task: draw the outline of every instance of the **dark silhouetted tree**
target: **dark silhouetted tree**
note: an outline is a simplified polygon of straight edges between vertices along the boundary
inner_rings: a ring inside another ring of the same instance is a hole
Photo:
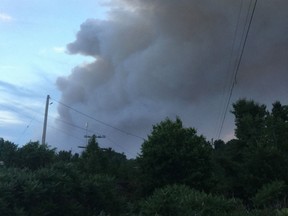
[[[149,135],[147,140],[143,143],[140,154],[138,159],[140,168],[143,173],[143,179],[146,183],[146,189],[150,191],[157,187],[161,187],[168,184],[180,183],[189,185],[200,190],[208,190],[211,171],[211,156],[212,148],[203,136],[198,136],[195,129],[191,128],[184,128],[181,121],[178,117],[175,121],[168,119],[154,126],[151,135]]]
[[[238,139],[245,142],[259,142],[262,137],[263,133],[265,129],[265,120],[268,113],[266,110],[266,106],[264,105],[260,105],[251,100],[242,99],[237,101],[237,102],[233,104],[233,109],[232,113],[234,114],[235,118],[235,126],[236,124],[235,134]]]
[[[56,154],[55,153],[55,149],[51,149],[45,144],[41,144],[38,142],[29,142],[29,143],[25,145],[18,149],[17,154],[17,166],[23,168],[28,168],[34,170],[50,165],[54,163]]]
[[[17,157],[17,145],[14,144],[14,143],[7,141],[6,141],[2,138],[0,138],[0,161],[4,161],[3,162],[6,167],[10,167],[14,165],[15,165],[15,161]]]

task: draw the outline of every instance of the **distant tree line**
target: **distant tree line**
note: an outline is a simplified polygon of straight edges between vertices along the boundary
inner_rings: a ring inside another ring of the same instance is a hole
[[[139,155],[134,159],[127,159],[125,155],[117,152],[110,148],[100,148],[95,135],[91,137],[86,149],[80,154],[74,154],[70,151],[59,151],[37,142],[30,142],[20,147],[9,141],[0,138],[0,202],[0,215],[13,216],[58,216],[72,215],[95,216],[119,215],[126,216],[149,216],[153,215],[164,216],[188,216],[192,215],[207,216],[266,216],[283,216],[288,215],[288,204],[287,200],[288,184],[288,106],[275,101],[270,112],[266,107],[251,100],[242,99],[234,103],[232,112],[235,117],[235,138],[227,142],[218,139],[212,143],[208,141],[193,128],[185,128],[180,118],[175,120],[167,119],[153,126],[151,133],[143,143]]]

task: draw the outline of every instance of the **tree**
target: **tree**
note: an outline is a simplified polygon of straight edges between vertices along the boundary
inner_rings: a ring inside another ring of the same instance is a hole
[[[232,139],[220,148],[215,149],[213,153],[214,177],[216,184],[212,190],[216,193],[220,193],[228,197],[235,197],[242,198],[246,197],[245,189],[245,185],[243,185],[243,177],[246,173],[244,166],[245,156],[247,147],[245,143],[241,141],[236,139]]]
[[[258,145],[275,146],[283,151],[288,152],[288,145],[287,141],[288,133],[288,105],[284,106],[278,101],[274,103],[272,109],[271,113],[266,110],[266,105],[260,105],[251,100],[250,101],[242,99],[233,104],[233,113],[235,116],[235,122],[236,126],[235,133],[236,137],[240,140],[247,143],[249,145]]]
[[[287,140],[288,134],[288,106],[286,105],[284,106],[278,101],[273,104],[272,112],[269,115],[267,119],[267,133],[266,135],[269,142],[278,148],[287,153],[288,151],[288,144]]]
[[[211,171],[211,156],[212,148],[203,136],[198,136],[196,130],[192,128],[183,128],[182,121],[178,118],[174,121],[167,119],[154,126],[151,134],[141,147],[141,153],[138,158],[139,166],[144,176],[145,182],[145,189],[151,191],[155,188],[165,186],[163,185],[178,183],[186,184],[201,190],[208,190],[209,182]]]
[[[72,153],[73,152],[69,151],[62,150],[58,152],[56,156],[57,160],[63,162],[71,162],[73,157]]]
[[[250,100],[241,99],[234,104],[232,113],[235,115],[235,121],[236,125],[235,134],[238,139],[232,140],[227,143],[225,147],[214,152],[214,157],[218,166],[218,185],[220,190],[226,194],[242,198],[251,205],[250,197],[253,197],[262,186],[273,181],[281,180],[288,181],[288,168],[286,165],[288,162],[287,152],[284,150],[287,149],[287,122],[288,118],[286,106],[282,106],[279,102],[273,104],[272,114],[266,110],[266,106],[258,104]],[[225,185],[222,183],[224,178]]]
[[[87,147],[83,152],[80,159],[81,159],[81,165],[83,170],[88,173],[92,173],[96,174],[103,173],[115,176],[118,176],[119,172],[119,170],[121,167],[127,160],[125,155],[116,152],[110,148],[100,148],[95,135],[93,135],[90,139],[88,143]]]
[[[4,161],[3,162],[6,167],[10,167],[14,165],[15,165],[15,161],[17,157],[16,155],[17,153],[17,145],[14,144],[14,143],[7,141],[6,141],[2,138],[0,138],[0,161]]]
[[[80,170],[87,173],[96,174],[101,173],[100,159],[99,156],[100,150],[98,142],[97,143],[96,137],[94,134],[89,140],[86,148],[82,153],[79,161],[80,163]]]
[[[217,150],[221,149],[225,147],[225,142],[222,140],[215,140],[213,144],[214,145],[214,149]]]
[[[40,144],[37,140],[37,142],[30,142],[27,144],[18,149],[17,154],[17,166],[23,168],[28,168],[34,170],[50,165],[54,162],[56,154],[55,153],[55,149],[49,149],[48,145],[44,144]]]
[[[236,124],[235,134],[238,139],[243,141],[246,142],[259,142],[263,134],[265,127],[265,119],[268,113],[266,110],[266,106],[264,105],[260,105],[251,100],[242,99],[237,101],[237,102],[233,104],[233,109],[232,113],[234,114],[235,118],[235,126]]]
[[[81,191],[80,198],[82,206],[84,207],[82,215],[98,215],[103,211],[112,215],[120,215],[121,209],[123,209],[122,197],[119,196],[116,183],[114,178],[110,176],[106,175],[85,175],[85,180],[84,177],[81,181],[80,187]]]

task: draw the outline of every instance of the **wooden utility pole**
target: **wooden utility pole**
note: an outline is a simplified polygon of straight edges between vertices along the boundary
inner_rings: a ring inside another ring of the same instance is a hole
[[[44,122],[43,127],[42,140],[42,144],[44,145],[46,141],[46,137],[47,125],[48,113],[49,101],[50,97],[48,94],[47,96],[45,110]]]

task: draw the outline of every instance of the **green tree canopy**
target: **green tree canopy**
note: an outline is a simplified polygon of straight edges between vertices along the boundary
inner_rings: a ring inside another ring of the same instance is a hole
[[[55,149],[51,149],[45,144],[41,144],[37,141],[38,142],[30,142],[23,146],[17,150],[17,166],[23,168],[28,168],[34,170],[50,165],[54,162],[55,158]]]
[[[14,143],[7,141],[6,141],[2,138],[0,138],[0,161],[3,161],[4,165],[9,167],[15,165],[15,161],[17,157],[16,158],[17,149],[17,145],[14,144]]]
[[[269,115],[267,119],[267,127],[266,136],[268,140],[268,142],[285,152],[288,152],[288,144],[287,140],[288,136],[288,106],[286,105],[281,105],[281,103],[277,101],[273,105],[272,111]]]
[[[223,193],[233,196],[239,197],[249,202],[249,198],[255,195],[262,186],[272,181],[283,180],[287,183],[288,177],[288,169],[287,165],[288,161],[287,153],[288,147],[287,136],[288,138],[288,117],[287,106],[283,106],[278,102],[274,103],[271,113],[267,110],[265,105],[261,105],[251,100],[242,99],[233,104],[233,110],[232,112],[235,116],[236,129],[235,130],[236,139],[228,141],[226,145],[214,152],[214,157],[217,169],[216,175],[219,181],[218,188]]]
[[[235,118],[235,126],[236,124],[235,134],[238,139],[247,142],[258,142],[261,137],[263,134],[265,127],[265,119],[268,113],[266,110],[266,106],[264,105],[260,105],[256,103],[252,100],[241,99],[234,103],[233,105],[233,109],[232,113],[234,114]]]
[[[198,136],[196,130],[193,128],[184,128],[181,120],[178,118],[174,121],[167,119],[154,126],[151,134],[141,147],[141,153],[138,159],[140,167],[144,175],[144,178],[148,188],[152,190],[157,187],[163,186],[168,184],[181,183],[186,184],[198,189],[203,190],[207,189],[211,171],[211,154],[212,148],[203,136]]]

